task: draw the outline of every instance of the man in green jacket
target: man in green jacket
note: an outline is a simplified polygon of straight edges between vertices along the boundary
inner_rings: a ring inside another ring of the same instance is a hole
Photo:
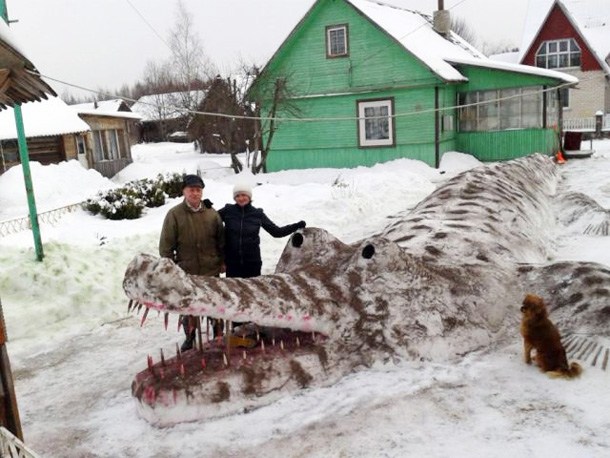
[[[159,243],[159,250],[160,256],[171,259],[188,274],[210,276],[218,276],[222,271],[224,264],[224,230],[222,221],[218,213],[210,205],[206,205],[202,200],[204,181],[198,175],[185,175],[183,182],[183,202],[170,209],[165,217]],[[186,335],[186,339],[182,346],[183,351],[192,348],[195,340],[195,318],[183,316],[183,325]]]

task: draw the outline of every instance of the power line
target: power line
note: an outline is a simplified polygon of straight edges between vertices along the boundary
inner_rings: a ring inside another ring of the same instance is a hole
[[[321,117],[317,118],[279,117],[252,116],[190,110],[164,103],[164,107],[175,109],[187,114],[235,119],[246,119],[266,121],[287,122],[317,122],[340,121],[356,121],[364,119],[373,119],[376,117],[370,117],[362,118],[357,116],[341,117]],[[505,100],[520,98],[534,94],[549,92],[562,88],[571,86],[574,83],[565,83],[551,88],[542,89],[524,94],[519,94],[466,104],[435,108],[425,109],[411,112],[397,113],[391,115],[378,117],[383,119],[390,118],[398,118],[418,115],[430,113],[461,109],[474,106],[478,106],[495,103]],[[69,86],[82,90],[97,94],[107,95],[135,103],[137,100],[131,98],[90,89],[76,85],[42,74],[39,75],[44,78]],[[160,104],[139,102],[152,107],[156,107]],[[588,80],[580,80],[585,82]]]
[[[171,47],[165,40],[157,31],[148,21],[138,9],[132,4],[131,0],[125,0],[128,4],[136,13],[143,21],[152,31],[165,45],[173,54],[173,51]]]

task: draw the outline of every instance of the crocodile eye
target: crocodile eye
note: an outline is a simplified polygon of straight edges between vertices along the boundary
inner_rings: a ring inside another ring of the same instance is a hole
[[[295,233],[292,237],[291,242],[293,247],[298,248],[302,246],[304,239],[302,234],[300,233]]]
[[[375,249],[373,245],[369,244],[368,244],[363,248],[362,253],[362,257],[366,259],[371,259],[375,253]]]

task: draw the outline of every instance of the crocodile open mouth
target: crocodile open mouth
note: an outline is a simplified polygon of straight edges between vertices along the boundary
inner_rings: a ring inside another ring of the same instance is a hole
[[[302,389],[308,387],[314,378],[304,367],[313,364],[326,365],[325,337],[322,333],[296,331],[285,328],[259,326],[251,322],[234,325],[227,321],[224,327],[224,335],[212,337],[214,320],[203,317],[196,317],[195,338],[192,348],[184,351],[176,344],[175,355],[169,356],[160,351],[156,359],[149,354],[147,358],[147,367],[136,375],[132,383],[132,394],[136,400],[140,414],[154,424],[164,426],[179,422],[217,416],[235,407],[220,407],[222,403],[239,403],[241,397],[257,400],[290,384]],[[130,301],[128,308],[138,311],[144,306],[143,324],[150,309],[137,302]],[[249,410],[258,406],[255,401],[242,405],[239,410]],[[165,312],[166,330],[170,314]],[[208,412],[202,412],[201,405],[206,405]],[[183,319],[182,315],[179,319],[179,328]]]

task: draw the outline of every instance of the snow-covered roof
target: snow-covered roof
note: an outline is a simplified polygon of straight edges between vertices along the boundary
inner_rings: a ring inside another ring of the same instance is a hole
[[[76,112],[60,99],[56,97],[49,97],[48,99],[35,102],[24,103],[21,107],[24,127],[26,137],[30,137],[51,136],[90,131],[91,130],[88,124],[80,118]],[[16,126],[14,116],[14,111],[11,107],[0,112],[0,140],[13,139],[17,138]]]
[[[519,61],[521,61],[544,24],[551,11],[553,5],[557,3],[573,26],[580,34],[591,50],[606,73],[610,75],[610,67],[605,59],[610,55],[610,1],[606,0],[556,0],[530,0],[528,7],[522,40],[520,48]]]
[[[519,61],[519,52],[517,51],[509,51],[511,52],[507,52],[496,54],[492,54],[488,56],[489,58],[493,60],[498,61],[509,63],[518,63]]]
[[[49,85],[41,79],[40,75],[33,64],[26,56],[12,34],[6,22],[0,19],[0,59],[2,62],[2,67],[10,72],[2,77],[0,83],[0,110],[13,106],[18,103],[44,99],[49,95],[55,95],[55,93]]]
[[[550,73],[539,68],[516,64],[512,65],[490,59],[467,42],[454,32],[450,32],[446,38],[434,30],[432,17],[419,12],[377,2],[370,0],[344,0],[393,38],[443,80],[449,82],[460,82],[469,80],[453,64],[475,65],[481,67],[555,78],[568,83],[578,83],[577,79],[569,75],[555,71]],[[290,34],[291,36],[302,22],[302,20]],[[315,8],[314,4],[307,14]]]
[[[365,0],[348,0],[352,5],[389,34],[405,48],[444,80],[449,81],[464,81],[468,79],[446,61],[445,57],[472,56],[469,51],[445,39],[433,30],[430,21],[430,17],[421,13],[414,11],[372,2]]]
[[[70,108],[74,109],[78,114],[119,117],[131,119],[141,119],[140,115],[131,111],[127,108],[128,112],[123,110],[126,106],[125,102],[121,99],[114,99],[95,102],[90,102],[78,104],[70,105]]]
[[[193,106],[198,106],[205,97],[205,91],[199,90],[194,91],[165,93],[148,95],[140,97],[136,103],[131,108],[132,112],[138,114],[142,121],[156,121],[161,118],[166,119],[174,119],[183,116],[185,112],[183,100],[185,95],[191,98],[194,102]]]
[[[577,78],[555,71],[549,72],[548,70],[527,66],[496,61],[488,58],[452,31],[446,39],[434,30],[431,17],[416,11],[408,10],[367,0],[347,0],[355,7],[395,39],[408,51],[414,55],[445,81],[467,81],[466,77],[459,72],[452,64],[459,64],[470,65],[555,78],[570,83],[578,82]]]

